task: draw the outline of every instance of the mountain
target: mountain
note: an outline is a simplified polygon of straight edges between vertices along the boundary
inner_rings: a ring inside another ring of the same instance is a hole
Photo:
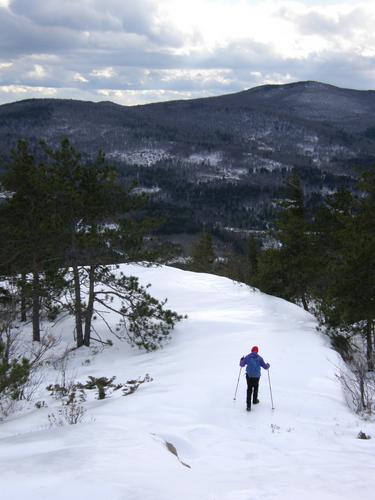
[[[91,158],[101,147],[109,158],[119,164],[126,175],[137,175],[143,187],[151,191],[165,210],[168,202],[180,212],[183,224],[188,227],[190,220],[197,227],[203,224],[214,225],[220,220],[224,226],[261,228],[272,216],[272,199],[281,196],[279,187],[294,168],[298,171],[305,183],[307,192],[320,194],[334,190],[343,185],[351,185],[361,169],[375,165],[375,92],[344,89],[321,83],[308,81],[282,85],[267,85],[233,94],[201,99],[168,102],[129,107],[106,102],[95,103],[69,100],[33,99],[0,106],[0,151],[4,157],[20,136],[35,141],[41,138],[55,146],[65,135],[83,152]],[[196,188],[198,183],[205,194],[199,197]],[[185,186],[187,190],[182,192],[176,186]],[[220,207],[219,199],[227,201]]]
[[[62,337],[62,343],[53,354],[52,363],[46,364],[42,383],[30,402],[24,402],[18,413],[0,424],[0,462],[2,498],[9,500],[66,499],[199,500],[243,500],[253,498],[350,500],[360,492],[361,500],[373,499],[373,463],[375,440],[356,440],[360,430],[374,437],[375,425],[369,420],[364,422],[348,408],[336,373],[341,365],[338,355],[328,346],[326,337],[316,331],[314,318],[297,306],[226,279],[205,274],[190,273],[167,267],[147,268],[139,266],[123,266],[123,273],[139,275],[142,284],[151,283],[151,293],[160,298],[168,297],[170,307],[189,316],[176,329],[169,344],[158,352],[142,353],[115,339],[112,347],[72,350],[65,365],[65,381],[86,381],[88,377],[116,377],[116,384],[150,374],[154,381],[143,385],[133,394],[123,398],[121,391],[115,391],[106,399],[98,401],[96,391],[87,391],[86,412],[81,422],[75,425],[50,425],[49,415],[57,415],[62,404],[45,390],[46,385],[61,380],[62,372],[58,361],[67,341],[72,343],[72,319],[65,317],[45,330]],[[263,372],[260,383],[259,404],[248,414],[245,409],[246,383],[242,369],[236,400],[233,399],[239,374],[239,357],[248,353],[254,344],[258,345],[262,356],[271,364],[270,377],[275,410],[272,410],[267,372]],[[96,328],[102,339],[107,337],[104,321],[98,318]],[[108,314],[105,320],[114,327],[117,318]],[[39,400],[39,409],[32,405]]]
[[[122,106],[107,102],[96,103],[70,100],[40,99],[27,100],[0,106],[0,144],[3,151],[8,149],[17,137],[42,138],[55,144],[63,135],[71,138],[78,147],[89,154],[94,154],[100,146],[108,155],[121,157],[135,161],[138,155],[148,149],[166,157],[190,158],[192,154],[206,156],[207,150],[215,152],[218,158],[228,158],[250,166],[271,158],[292,165],[298,161],[302,164],[315,164],[331,170],[339,157],[345,159],[375,154],[375,92],[343,89],[316,82],[302,82],[284,85],[268,85],[233,94],[201,99],[168,102],[130,107]]]

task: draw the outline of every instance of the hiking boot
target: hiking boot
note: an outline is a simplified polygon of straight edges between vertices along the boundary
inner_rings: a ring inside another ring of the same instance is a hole
[[[254,406],[255,405],[260,403],[261,402],[257,399],[258,400],[253,401]]]
[[[247,406],[246,411],[250,412],[251,411],[251,407],[249,406]]]

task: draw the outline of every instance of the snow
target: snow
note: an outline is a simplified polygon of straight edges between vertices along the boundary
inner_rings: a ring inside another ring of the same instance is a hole
[[[117,500],[243,500],[261,499],[350,500],[356,497],[366,500],[373,499],[373,484],[375,440],[356,440],[360,429],[375,437],[375,423],[362,421],[346,407],[343,393],[335,374],[340,361],[323,336],[317,332],[314,318],[297,306],[221,277],[188,272],[168,267],[146,268],[139,266],[124,266],[127,273],[139,275],[142,283],[153,283],[150,292],[160,298],[168,297],[168,307],[188,315],[188,319],[178,324],[170,343],[158,352],[146,353],[131,349],[126,343],[118,343],[94,355],[92,349],[84,348],[74,352],[69,368],[81,382],[89,376],[116,376],[119,382],[150,374],[154,381],[142,385],[134,394],[124,397],[116,391],[106,400],[88,399],[84,421],[76,425],[49,427],[48,414],[55,412],[59,403],[43,392],[48,408],[32,408],[0,424],[1,497],[5,500],[60,500],[64,499]],[[270,374],[275,410],[271,406],[267,372],[263,372],[260,384],[259,404],[248,414],[245,410],[245,382],[242,371],[236,401],[233,397],[239,373],[239,358],[257,344],[261,354],[271,365]],[[55,334],[68,335],[72,329],[71,319],[55,325]],[[51,367],[48,377],[52,383],[56,380],[57,374]],[[176,448],[178,457],[167,449],[166,441]]]
[[[222,180],[233,181],[239,181],[244,176],[248,174],[248,169],[244,168],[238,168],[229,166],[231,167],[217,167],[214,172],[200,173],[198,177],[201,182],[209,182],[216,179]]]
[[[223,159],[223,154],[220,152],[206,153],[202,152],[204,153],[195,153],[190,155],[186,160],[187,162],[192,163],[206,163],[212,166],[216,166],[220,164]]]
[[[172,158],[172,155],[167,151],[163,149],[159,148],[148,148],[144,149],[131,151],[114,151],[106,155],[111,158],[119,159],[128,163],[129,164],[134,165],[151,166],[162,160]]]
[[[161,190],[158,186],[154,186],[150,188],[146,187],[133,188],[133,193],[140,194],[147,194],[151,195],[152,194],[156,194],[160,192]]]

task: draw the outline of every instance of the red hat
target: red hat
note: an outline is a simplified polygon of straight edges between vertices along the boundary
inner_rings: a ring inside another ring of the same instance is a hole
[[[258,346],[253,346],[251,350],[252,354],[253,352],[258,353],[259,349]]]

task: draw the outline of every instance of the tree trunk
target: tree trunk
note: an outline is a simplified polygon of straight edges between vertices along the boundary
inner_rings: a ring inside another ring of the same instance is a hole
[[[84,343],[83,332],[82,312],[81,289],[79,271],[78,267],[75,263],[73,266],[74,290],[75,297],[74,300],[74,308],[75,316],[76,332],[77,338],[76,337],[77,347],[81,347]]]
[[[38,271],[33,271],[32,294],[32,317],[33,337],[33,341],[40,342],[40,275]]]
[[[95,294],[94,296],[95,284],[95,274],[96,266],[90,266],[89,271],[89,286],[88,299],[88,303],[85,315],[85,322],[84,345],[89,347],[91,336],[91,329],[92,319],[94,308],[94,302]]]
[[[367,322],[366,334],[367,352],[366,351],[368,370],[373,372],[374,368],[373,351],[373,346],[372,331],[373,323],[372,319],[368,319]]]
[[[26,275],[23,273],[21,277],[20,287],[21,297],[21,302],[20,309],[21,319],[22,323],[27,321],[26,308],[27,310],[26,297]]]
[[[304,310],[308,312],[309,312],[308,304],[304,293],[303,295],[302,293],[302,297],[301,297]]]

